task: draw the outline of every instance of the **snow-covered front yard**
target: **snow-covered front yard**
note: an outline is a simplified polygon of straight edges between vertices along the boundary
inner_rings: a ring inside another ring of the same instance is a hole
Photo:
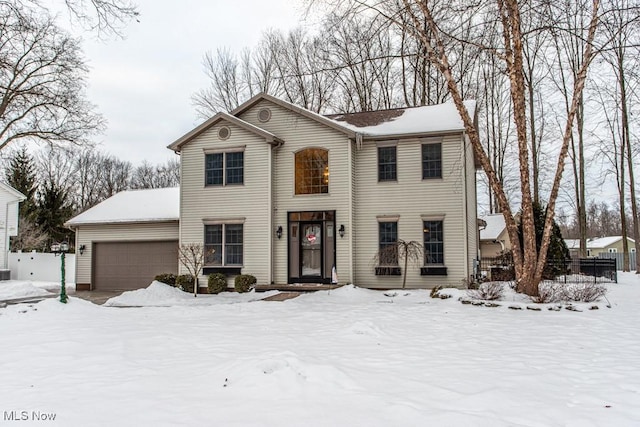
[[[72,297],[66,306],[52,298],[36,304],[19,304],[0,309],[0,425],[12,425],[14,419],[25,419],[39,425],[82,426],[427,426],[639,426],[640,418],[640,277],[620,272],[618,285],[611,285],[606,302],[580,306],[581,312],[512,310],[509,303],[493,308],[463,305],[455,299],[430,299],[428,291],[398,291],[385,293],[349,287],[301,296],[284,302],[255,301],[261,294],[187,297],[161,287],[111,300],[111,304],[157,306],[126,308],[99,306]],[[43,415],[55,415],[55,421],[36,421]]]

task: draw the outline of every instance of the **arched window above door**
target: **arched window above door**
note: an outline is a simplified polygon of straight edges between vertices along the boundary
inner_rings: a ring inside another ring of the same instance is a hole
[[[328,150],[317,148],[308,148],[295,153],[295,195],[306,194],[317,194],[328,193],[329,183],[329,175]]]

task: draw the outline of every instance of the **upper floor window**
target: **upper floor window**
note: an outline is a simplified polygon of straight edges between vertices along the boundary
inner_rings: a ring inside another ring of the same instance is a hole
[[[444,265],[444,251],[443,228],[443,221],[423,221],[424,251],[425,265],[433,264]]]
[[[229,152],[211,153],[205,155],[205,185],[210,186],[232,185],[243,184],[244,166],[244,152],[240,151]]]
[[[441,143],[422,144],[422,175],[423,179],[436,178],[442,178],[442,160]]]
[[[388,146],[386,147],[378,147],[378,181],[393,181],[397,180],[397,161],[396,146]]]
[[[317,148],[308,148],[295,153],[295,194],[315,194],[328,193],[329,181],[329,173],[328,150]]]

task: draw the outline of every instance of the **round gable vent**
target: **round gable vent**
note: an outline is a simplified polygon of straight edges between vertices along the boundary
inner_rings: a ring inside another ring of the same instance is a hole
[[[259,110],[258,114],[258,118],[260,122],[268,122],[271,118],[271,110],[267,108],[262,108],[264,109]]]
[[[225,126],[223,127],[221,127],[218,131],[218,136],[221,140],[225,140],[229,138],[231,132],[229,128]]]

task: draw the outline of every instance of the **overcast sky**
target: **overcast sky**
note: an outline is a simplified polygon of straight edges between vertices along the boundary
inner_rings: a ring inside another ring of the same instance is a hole
[[[165,147],[201,122],[197,117],[190,98],[194,93],[208,84],[201,65],[205,51],[226,47],[238,52],[245,47],[253,47],[259,40],[263,31],[272,28],[287,30],[301,24],[303,6],[297,0],[251,0],[229,1],[184,0],[179,2],[136,0],[141,13],[140,22],[129,24],[124,31],[125,39],[95,40],[94,34],[82,33],[84,51],[90,68],[88,96],[108,121],[108,131],[97,138],[102,150],[137,164],[146,159],[153,163],[163,162],[176,155]],[[68,26],[65,16],[60,15],[60,25]]]

